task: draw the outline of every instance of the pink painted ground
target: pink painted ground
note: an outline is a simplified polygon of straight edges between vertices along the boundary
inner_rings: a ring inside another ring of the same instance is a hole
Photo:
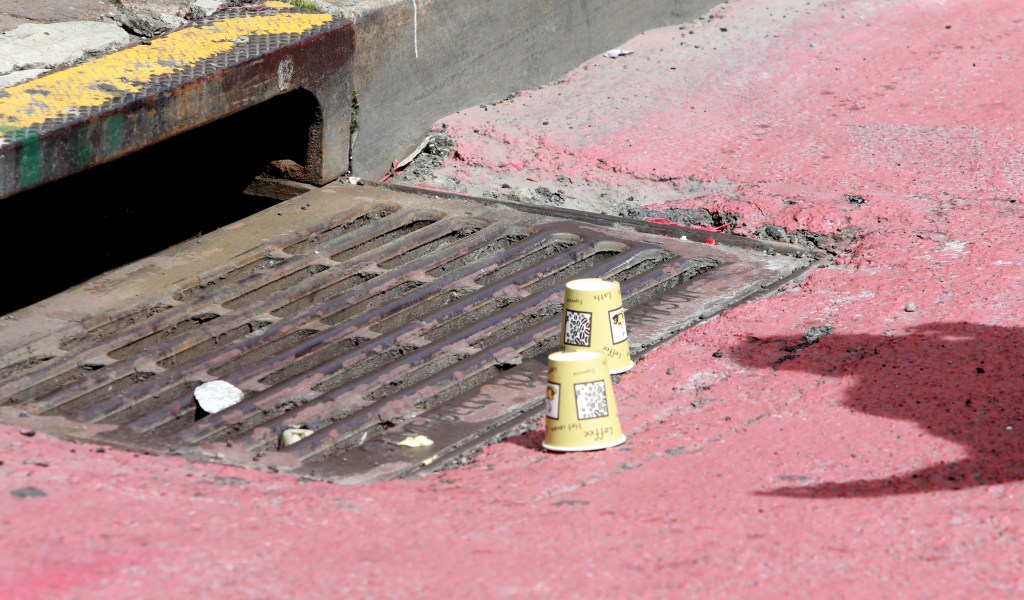
[[[765,224],[828,234],[855,227],[859,235],[833,266],[817,270],[778,296],[734,309],[657,350],[623,378],[616,388],[627,444],[602,452],[560,456],[539,451],[540,430],[490,448],[466,468],[417,480],[362,487],[346,487],[71,444],[0,427],[0,488],[42,490],[46,497],[0,494],[0,596],[13,598],[314,597],[921,597],[1019,597],[1024,590],[1024,392],[1021,242],[1024,115],[1024,5],[1016,0],[840,1],[733,0],[710,21],[649,32],[621,45],[635,53],[615,60],[597,57],[557,83],[485,110],[473,109],[444,119],[459,146],[444,172],[494,192],[506,180],[546,182],[569,176],[572,190],[627,190],[661,206],[702,207],[739,214],[739,233],[750,235]],[[800,344],[809,328],[833,331],[814,344]]]

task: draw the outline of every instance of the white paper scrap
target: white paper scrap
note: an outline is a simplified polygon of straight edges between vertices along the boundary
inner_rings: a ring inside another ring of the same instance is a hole
[[[194,396],[201,409],[210,414],[217,413],[238,403],[242,400],[244,392],[226,381],[216,380],[201,384],[194,391]]]
[[[625,56],[634,53],[630,50],[618,49],[613,49],[604,53],[604,56],[610,58],[617,58],[621,56]]]
[[[434,441],[424,435],[408,436],[396,444],[400,446],[411,447],[423,447],[433,445]]]
[[[313,434],[315,431],[305,428],[288,428],[283,431],[281,435],[281,445],[285,447],[289,446]]]

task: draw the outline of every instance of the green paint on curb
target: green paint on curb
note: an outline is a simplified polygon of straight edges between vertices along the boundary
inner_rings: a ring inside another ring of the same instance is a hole
[[[104,125],[104,138],[103,140],[104,154],[108,156],[119,154],[123,145],[123,117],[120,115],[113,115],[108,119]]]
[[[19,183],[22,188],[36,185],[40,180],[41,176],[42,158],[42,151],[38,132],[31,130],[25,130],[23,134],[22,147],[19,157]]]
[[[76,166],[80,168],[84,168],[92,165],[94,153],[93,152],[93,146],[87,131],[80,133],[77,141],[76,156]]]

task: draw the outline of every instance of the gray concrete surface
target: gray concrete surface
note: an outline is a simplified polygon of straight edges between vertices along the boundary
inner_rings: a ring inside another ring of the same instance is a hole
[[[437,118],[467,107],[499,101],[518,90],[537,87],[555,81],[569,69],[651,27],[667,25],[692,19],[720,2],[713,0],[632,0],[628,2],[590,2],[586,0],[566,0],[555,3],[539,1],[477,0],[347,2],[343,12],[356,23],[357,47],[354,88],[359,94],[358,126],[352,148],[353,174],[376,178],[385,174],[394,160],[401,160],[416,148]]]
[[[113,23],[97,21],[73,21],[47,24],[26,23],[4,33],[0,38],[0,75],[12,74],[17,71],[51,69],[76,63],[85,57],[120,48],[131,42],[131,36],[119,26]]]
[[[517,0],[312,0],[321,10],[348,18],[356,24],[357,46],[351,84],[358,96],[357,130],[351,148],[352,174],[377,179],[419,146],[436,118],[470,106],[498,101],[515,91],[544,85],[596,54],[613,47],[645,29],[686,21],[705,12],[719,0],[636,0],[616,2]],[[0,89],[33,78],[54,69],[152,37],[210,14],[218,6],[211,0],[6,0],[0,7]],[[83,21],[105,24],[103,28],[66,24]],[[37,32],[44,27],[42,36],[26,36],[26,27]],[[119,27],[118,41],[110,41],[110,30]]]

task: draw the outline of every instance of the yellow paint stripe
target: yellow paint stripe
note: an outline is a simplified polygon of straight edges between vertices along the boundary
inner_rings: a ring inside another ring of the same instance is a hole
[[[158,76],[176,72],[232,49],[239,37],[278,34],[299,34],[328,22],[333,18],[325,13],[288,13],[266,16],[251,16],[222,20],[200,27],[180,30],[154,40],[148,45],[137,45],[68,69],[43,76],[34,80],[6,88],[7,97],[0,98],[0,130],[21,129],[39,125],[48,120],[72,114],[80,109],[96,107],[129,93],[141,91]]]

